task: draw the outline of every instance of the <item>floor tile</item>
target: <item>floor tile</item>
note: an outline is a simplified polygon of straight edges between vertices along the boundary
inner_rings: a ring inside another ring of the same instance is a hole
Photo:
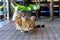
[[[15,29],[15,27],[14,22],[12,22],[5,26],[0,29],[0,40],[60,40],[60,23],[59,25],[60,21],[58,22],[59,21],[54,22],[56,21],[49,22],[51,21],[45,21],[46,27],[42,29],[43,31],[42,33],[41,29],[37,29],[36,32],[30,34],[28,33],[22,33],[19,31]],[[40,20],[38,20],[37,24],[41,24]]]

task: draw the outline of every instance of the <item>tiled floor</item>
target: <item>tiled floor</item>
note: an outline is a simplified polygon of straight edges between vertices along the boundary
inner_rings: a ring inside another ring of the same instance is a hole
[[[15,27],[14,22],[11,22],[7,25],[1,28],[0,29],[0,40],[60,40],[60,21],[44,21],[44,22],[46,26],[45,28],[41,29],[40,28],[35,31],[36,32],[30,33],[22,33],[18,30],[15,29]],[[38,20],[37,23],[37,24],[41,24],[42,22]]]

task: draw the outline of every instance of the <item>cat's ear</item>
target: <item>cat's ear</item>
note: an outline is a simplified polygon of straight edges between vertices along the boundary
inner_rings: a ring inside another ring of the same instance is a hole
[[[31,21],[35,21],[35,16],[31,16],[30,19]]]
[[[26,20],[26,18],[25,17],[21,17],[22,22],[25,22]]]

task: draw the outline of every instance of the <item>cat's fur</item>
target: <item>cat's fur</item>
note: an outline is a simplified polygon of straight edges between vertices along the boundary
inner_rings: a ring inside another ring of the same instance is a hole
[[[18,14],[15,19],[15,24],[19,26],[20,27],[20,31],[23,32],[25,31],[32,32],[34,28],[35,24],[35,20],[33,16],[32,15],[29,19],[25,19],[27,18],[22,16],[24,14]]]

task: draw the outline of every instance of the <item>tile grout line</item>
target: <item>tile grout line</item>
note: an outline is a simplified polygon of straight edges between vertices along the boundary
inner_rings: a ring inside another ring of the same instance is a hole
[[[13,34],[12,37],[8,40],[11,40],[14,35]],[[14,34],[17,32],[15,30]]]
[[[43,38],[42,29],[40,27],[41,31],[40,29],[41,33],[41,39],[43,40]]]
[[[5,32],[6,32],[7,32],[7,31],[5,31],[4,32],[2,35],[6,33]],[[8,33],[9,34],[10,31],[9,30]],[[6,36],[8,36],[7,34]],[[5,39],[5,36],[4,37]]]
[[[9,30],[8,34],[11,32]],[[3,38],[6,38],[6,36],[9,36],[7,35]]]
[[[24,33],[24,35],[22,39],[23,40],[24,40],[25,34],[27,33]]]
[[[60,34],[56,31],[58,30],[54,30],[57,34]],[[53,27],[54,29],[54,26]],[[59,36],[60,36],[60,35],[59,35]]]
[[[46,27],[45,26],[46,35],[48,36],[48,40],[50,40]]]
[[[51,32],[53,35],[55,40],[57,40],[55,37],[53,31],[52,33],[52,29]],[[52,28],[48,27],[50,31],[50,29]],[[52,25],[53,27],[53,24]]]

